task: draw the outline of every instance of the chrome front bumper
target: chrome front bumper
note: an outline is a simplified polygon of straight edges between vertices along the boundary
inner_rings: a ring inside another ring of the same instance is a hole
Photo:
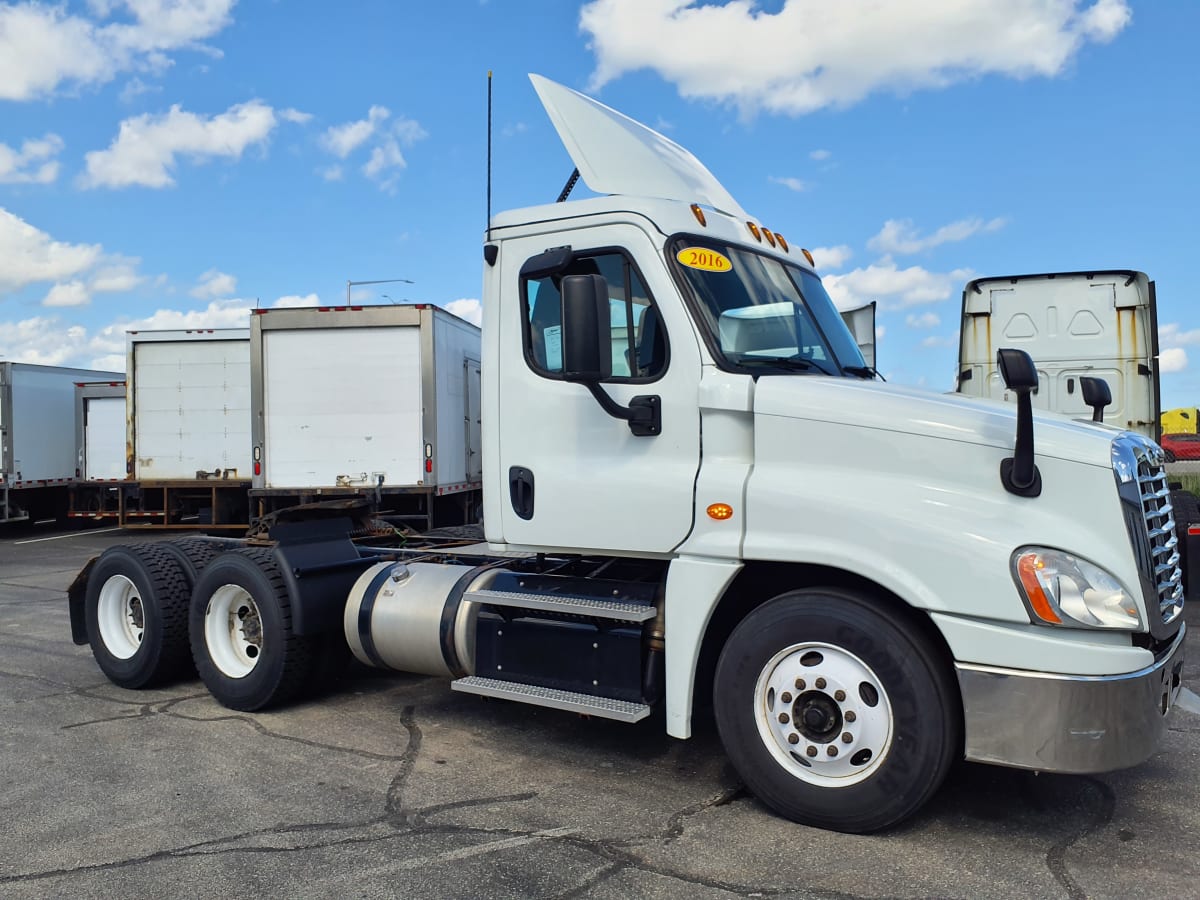
[[[1186,625],[1182,625],[1173,643],[1151,666],[1135,672],[1111,676],[1071,676],[957,663],[956,667],[964,706],[965,730],[965,756],[969,760],[1049,772],[1072,773],[1105,772],[1137,765],[1156,751],[1166,726],[1167,715],[1181,691]]]

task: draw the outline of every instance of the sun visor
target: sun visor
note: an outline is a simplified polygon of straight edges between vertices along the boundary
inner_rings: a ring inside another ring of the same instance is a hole
[[[589,189],[596,193],[651,197],[706,205],[739,218],[747,218],[746,213],[709,170],[688,150],[648,127],[582,94],[535,74],[530,74],[531,81],[564,146]]]

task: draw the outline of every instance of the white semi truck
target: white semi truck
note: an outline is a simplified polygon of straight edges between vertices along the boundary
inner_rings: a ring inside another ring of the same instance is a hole
[[[1132,270],[1099,270],[980,278],[968,282],[963,292],[957,391],[966,395],[1011,401],[1016,398],[1005,387],[995,365],[996,346],[1023,348],[1034,360],[1040,377],[1034,398],[1034,407],[1076,417],[1093,415],[1084,397],[1082,378],[1100,378],[1110,386],[1112,404],[1102,412],[1106,421],[1157,441],[1161,411],[1155,283],[1144,273]]]
[[[449,678],[453,690],[636,723],[660,709],[669,735],[688,739],[697,706],[709,700],[728,756],[751,791],[778,812],[799,822],[855,833],[883,828],[914,813],[933,795],[956,758],[1052,772],[1099,772],[1138,764],[1156,750],[1181,683],[1185,629],[1172,516],[1159,447],[1135,432],[1031,412],[1037,375],[1027,354],[1000,349],[1001,375],[1020,399],[1016,407],[895,387],[876,381],[812,268],[811,257],[749,215],[695,157],[663,136],[574,91],[535,76],[533,85],[593,197],[502,213],[490,221],[484,244],[483,419],[485,539],[411,538],[399,548],[354,543],[347,520],[280,523],[262,545],[138,544],[110,549],[83,571],[70,592],[73,634],[117,685],[142,688],[195,665],[213,696],[233,709],[254,710],[301,696],[345,645],[367,665]]]
[[[68,486],[79,476],[75,445],[75,382],[122,379],[122,374],[96,370],[47,366],[0,360],[0,523],[59,519],[66,515],[68,503]]]

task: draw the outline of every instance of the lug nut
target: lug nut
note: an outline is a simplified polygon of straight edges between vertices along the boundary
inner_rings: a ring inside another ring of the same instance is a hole
[[[805,690],[806,686],[806,682],[802,679],[797,678],[795,682],[795,686],[796,690],[801,691]]]
[[[827,754],[831,757],[836,757],[838,754],[838,747],[831,745],[827,749]]]
[[[815,680],[815,687],[818,689],[824,689],[826,686],[826,680],[820,677]]]
[[[810,745],[806,749],[806,755],[810,757],[815,757],[818,752],[815,746]]]
[[[842,690],[837,690],[834,694],[834,699],[839,702],[845,701],[846,696],[845,692]]]
[[[856,713],[853,711],[847,711],[844,715],[844,719],[848,722],[852,722],[856,721]]]
[[[793,732],[794,733],[789,734],[787,739],[790,744],[794,745],[799,742],[799,735]]]
[[[847,744],[852,742],[853,738],[852,734],[848,732],[844,732],[841,736],[842,742]]]
[[[781,702],[786,703],[791,703],[793,699],[791,693],[784,691],[780,696]]]
[[[786,713],[780,713],[778,717],[778,721],[782,724],[788,724],[790,721],[790,716]]]

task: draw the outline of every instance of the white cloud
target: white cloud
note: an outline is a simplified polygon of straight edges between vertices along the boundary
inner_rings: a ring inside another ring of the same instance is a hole
[[[925,312],[921,314],[910,314],[906,316],[905,323],[909,328],[925,329],[937,327],[941,324],[941,319],[936,313],[930,312]]]
[[[18,321],[8,322],[0,321],[0,359],[45,365],[59,365],[81,359],[87,352],[87,332],[82,326],[69,326],[57,316],[38,316]]]
[[[783,186],[795,192],[802,192],[808,189],[807,183],[798,178],[788,176],[782,177],[770,176],[769,181]]]
[[[825,161],[832,157],[831,151],[824,149],[817,149],[810,152],[809,155],[810,159],[817,161]]]
[[[1182,331],[1179,323],[1165,323],[1159,326],[1160,345],[1179,347],[1187,345],[1200,344],[1200,328]]]
[[[941,227],[928,236],[921,236],[911,220],[887,220],[879,233],[869,239],[867,246],[874,251],[885,254],[911,255],[948,243],[964,240],[978,233],[989,233],[1001,229],[1007,222],[1002,218],[994,218],[987,221],[977,217],[957,221]]]
[[[386,107],[374,105],[369,109],[367,118],[329,127],[320,138],[320,143],[327,151],[344,160],[351,153],[374,135],[378,127],[390,117],[390,112]]]
[[[1185,371],[1188,365],[1188,358],[1185,350],[1180,347],[1163,349],[1160,353],[1159,358],[1159,368],[1162,373],[1173,373]]]
[[[190,295],[199,299],[208,299],[213,300],[229,297],[236,292],[237,281],[236,277],[219,271],[215,269],[210,269],[202,274],[198,280],[197,286],[189,291]]]
[[[316,293],[311,293],[304,295],[289,295],[280,297],[272,304],[272,308],[302,308],[319,306],[321,305],[319,297]]]
[[[76,307],[88,305],[91,300],[91,295],[87,287],[83,282],[77,280],[69,282],[54,284],[42,301],[42,307]]]
[[[303,125],[312,120],[314,115],[290,108],[286,108],[278,111],[279,119],[290,123]]]
[[[947,273],[935,273],[918,266],[901,269],[888,257],[875,263],[843,274],[824,276],[823,281],[827,291],[840,309],[853,308],[874,300],[878,302],[880,310],[893,310],[946,300],[974,275],[970,269],[957,269]]]
[[[53,158],[61,152],[64,146],[63,140],[57,134],[49,133],[37,140],[25,140],[18,150],[0,142],[0,183],[30,183],[47,184],[56,180],[59,169],[59,162]]]
[[[386,107],[374,105],[369,108],[367,118],[330,127],[321,136],[320,143],[325,150],[340,159],[345,160],[360,147],[370,146],[368,160],[360,167],[363,174],[387,191],[394,190],[400,171],[408,166],[403,151],[428,135],[417,121],[401,117],[392,120],[390,111]],[[336,165],[318,172],[327,181],[341,180],[344,170]]]
[[[795,116],[828,107],[847,107],[881,90],[902,94],[920,89],[936,89],[989,74],[1019,79],[1057,76],[1067,68],[1085,43],[1111,41],[1132,19],[1126,0],[927,0],[921,4],[879,3],[874,0],[785,0],[777,12],[764,11],[756,0],[701,4],[698,0],[592,0],[581,8],[579,22],[597,59],[590,86],[595,90],[628,72],[649,67],[674,84],[684,97],[731,103],[747,114],[759,110]]]
[[[810,250],[814,260],[815,267],[820,270],[840,268],[853,254],[851,248],[845,245],[841,245],[834,247],[817,247]]]
[[[441,305],[449,312],[477,326],[482,326],[482,306],[479,299],[458,299]]]
[[[133,289],[146,281],[145,277],[138,274],[136,268],[140,260],[122,260],[115,257],[110,263],[99,268],[92,273],[88,285],[91,292],[98,293],[108,293],[125,292]]]
[[[228,108],[226,112],[207,118],[185,111],[178,105],[173,105],[168,113],[158,116],[147,114],[124,120],[120,125],[119,133],[107,150],[86,153],[87,172],[78,181],[84,188],[140,186],[162,188],[176,184],[172,174],[180,155],[198,164],[213,158],[239,159],[248,147],[265,143],[278,122],[276,111],[257,99]]]
[[[172,64],[169,52],[184,49],[214,51],[198,43],[220,32],[231,21],[230,12],[235,0],[114,0],[105,3],[94,0],[88,4],[90,16],[68,12],[65,4],[11,3],[0,6],[0,100],[26,101],[50,96],[67,85],[88,86],[104,84],[125,71],[159,72]],[[119,19],[105,22],[115,14]]]
[[[77,244],[55,241],[47,234],[34,227],[7,210],[0,208],[0,291],[14,291],[38,282],[56,282],[70,279],[89,269],[102,259],[102,247],[97,244]]]

